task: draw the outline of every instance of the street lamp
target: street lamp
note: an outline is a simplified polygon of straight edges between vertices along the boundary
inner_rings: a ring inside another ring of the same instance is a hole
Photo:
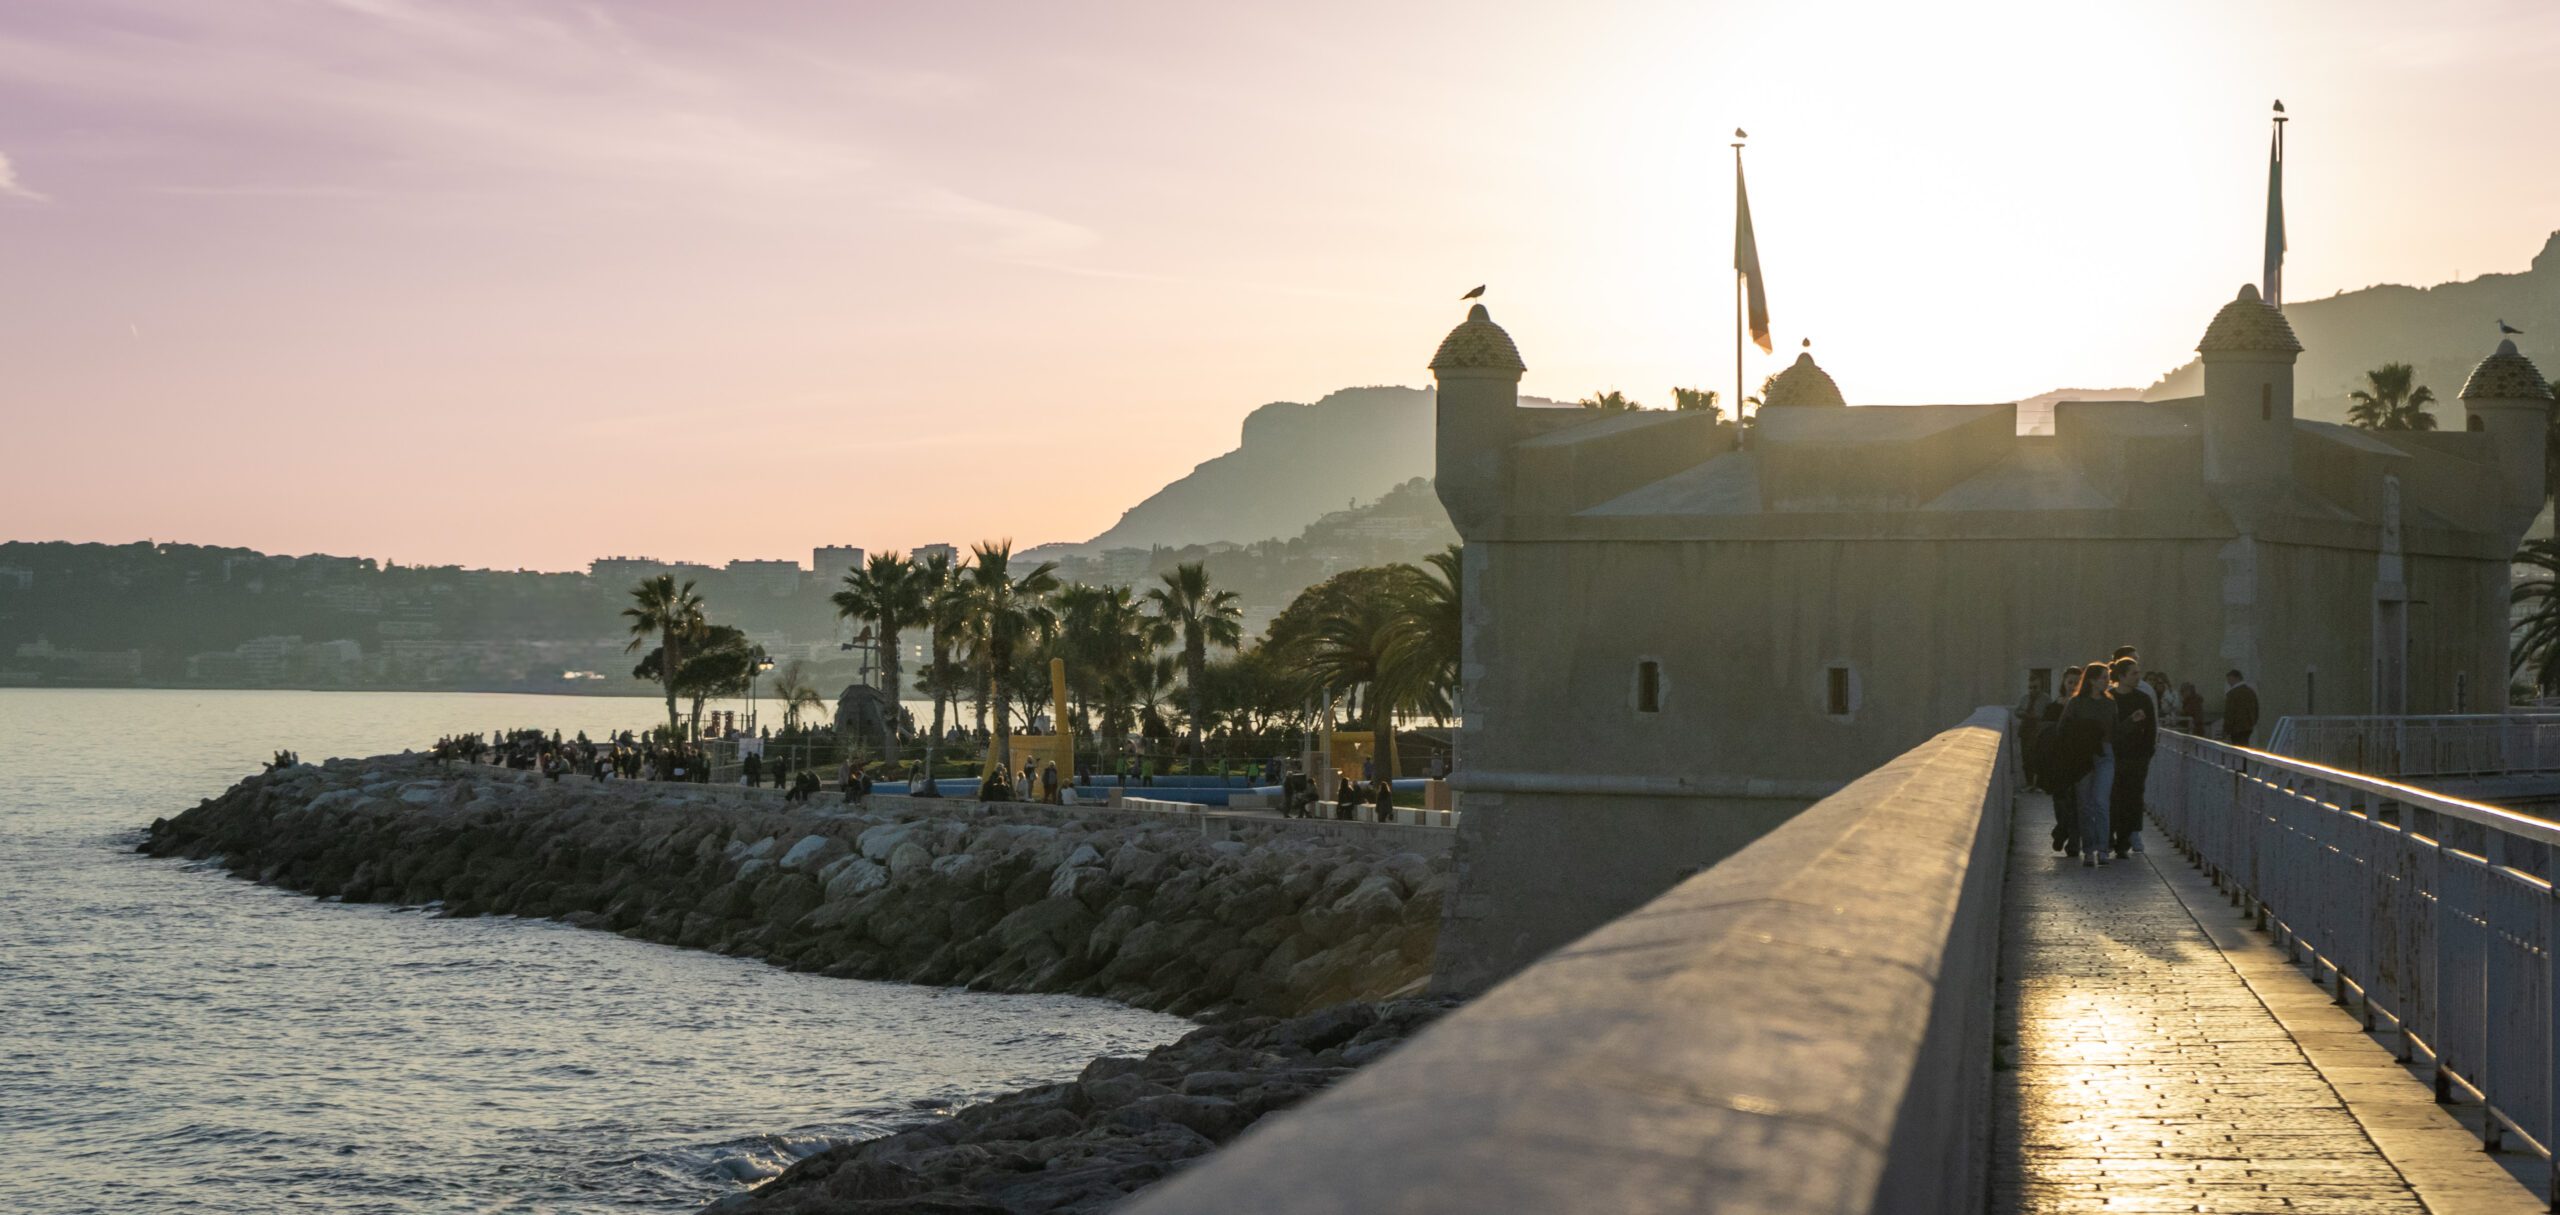
[[[756,732],[759,707],[757,693],[757,684],[763,674],[770,671],[776,665],[768,656],[757,660],[752,667],[750,686],[750,714],[747,733],[751,736]]]

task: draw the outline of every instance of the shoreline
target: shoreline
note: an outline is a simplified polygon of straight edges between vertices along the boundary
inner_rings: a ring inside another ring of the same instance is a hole
[[[784,804],[721,787],[559,780],[480,766],[446,768],[410,753],[263,772],[144,832],[137,851],[218,860],[231,873],[320,897],[415,906],[441,901],[444,915],[520,914],[827,974],[989,990],[1094,995],[1177,1015],[1293,1015],[1342,1001],[1416,994],[1427,980],[1451,858],[1409,850],[1403,831],[1284,820],[1221,822],[1217,839],[1191,818],[1124,810],[875,795],[860,804]]]
[[[1073,994],[1189,1017],[1199,1028],[1141,1058],[1096,1058],[1076,1079],[1001,1096],[905,1130],[826,1147],[709,1209],[814,1215],[907,1209],[1099,1212],[1221,1146],[1266,1115],[1295,1105],[1415,1032],[1455,1003],[1423,996],[1449,861],[1396,850],[1393,833],[1296,832],[1277,822],[1212,841],[1197,823],[1137,812],[875,796],[872,806],[788,806],[642,782],[560,781],[402,754],[266,771],[143,831],[136,852],[213,861],[230,875],[323,898],[421,907],[442,900],[438,915],[520,914],[827,975],[1005,992]]]

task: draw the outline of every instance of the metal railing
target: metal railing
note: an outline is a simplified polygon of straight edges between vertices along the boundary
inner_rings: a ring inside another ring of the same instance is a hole
[[[2267,752],[2354,772],[2378,776],[2486,776],[2560,772],[2560,713],[2519,713],[2416,716],[2324,716],[2286,717],[2278,723],[2267,744]]]
[[[2510,1132],[2548,1159],[2559,1141],[2554,1093],[2560,1086],[2560,1018],[2555,1018],[2553,947],[2560,939],[2560,903],[2551,884],[2560,825],[2363,774],[2180,734],[2163,733],[2147,800],[2167,835],[2193,856],[2234,902],[2373,1028],[2388,1021],[2403,1062],[2427,1055],[2440,1099],[2450,1099],[2458,1085],[2476,1095],[2486,1109],[2484,1140],[2494,1150]]]

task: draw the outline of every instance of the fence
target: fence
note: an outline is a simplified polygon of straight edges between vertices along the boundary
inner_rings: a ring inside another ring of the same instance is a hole
[[[2377,776],[2484,776],[2560,772],[2560,713],[2419,716],[2336,716],[2286,717],[2278,723],[2266,747],[2269,752],[2343,770]]]
[[[2359,773],[2184,735],[2163,733],[2148,800],[2168,835],[2189,852],[2238,905],[2348,1003],[2351,988],[2369,1028],[2390,1021],[2404,1062],[2424,1052],[2432,1063],[2439,1098],[2449,1099],[2457,1085],[2476,1094],[2486,1109],[2484,1139],[2494,1150],[2510,1132],[2548,1159],[2555,1141],[2555,1065],[2560,1065],[2552,957],[2560,911],[2551,880],[2560,826]]]

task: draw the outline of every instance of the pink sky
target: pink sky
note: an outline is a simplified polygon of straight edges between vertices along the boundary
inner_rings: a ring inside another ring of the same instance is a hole
[[[1910,5],[1200,4],[556,3],[533,0],[12,0],[0,18],[0,539],[176,540],[505,567],[576,568],[607,552],[707,560],[1010,535],[1025,544],[1092,536],[1143,495],[1229,446],[1251,407],[1363,383],[1427,384],[1422,364],[1476,282],[1531,364],[1526,390],[1567,399],[1608,387],[1660,405],[1670,384],[1731,385],[1730,128],[1751,127],[1753,198],[1782,353],[1804,335],[1855,400],[2005,400],[2061,386],[2142,385],[2183,359],[2213,308],[2256,271],[2267,99],[2291,108],[2289,295],[2520,269],[2560,220],[2558,10],[2539,0],[2459,6],[2345,2]]]

